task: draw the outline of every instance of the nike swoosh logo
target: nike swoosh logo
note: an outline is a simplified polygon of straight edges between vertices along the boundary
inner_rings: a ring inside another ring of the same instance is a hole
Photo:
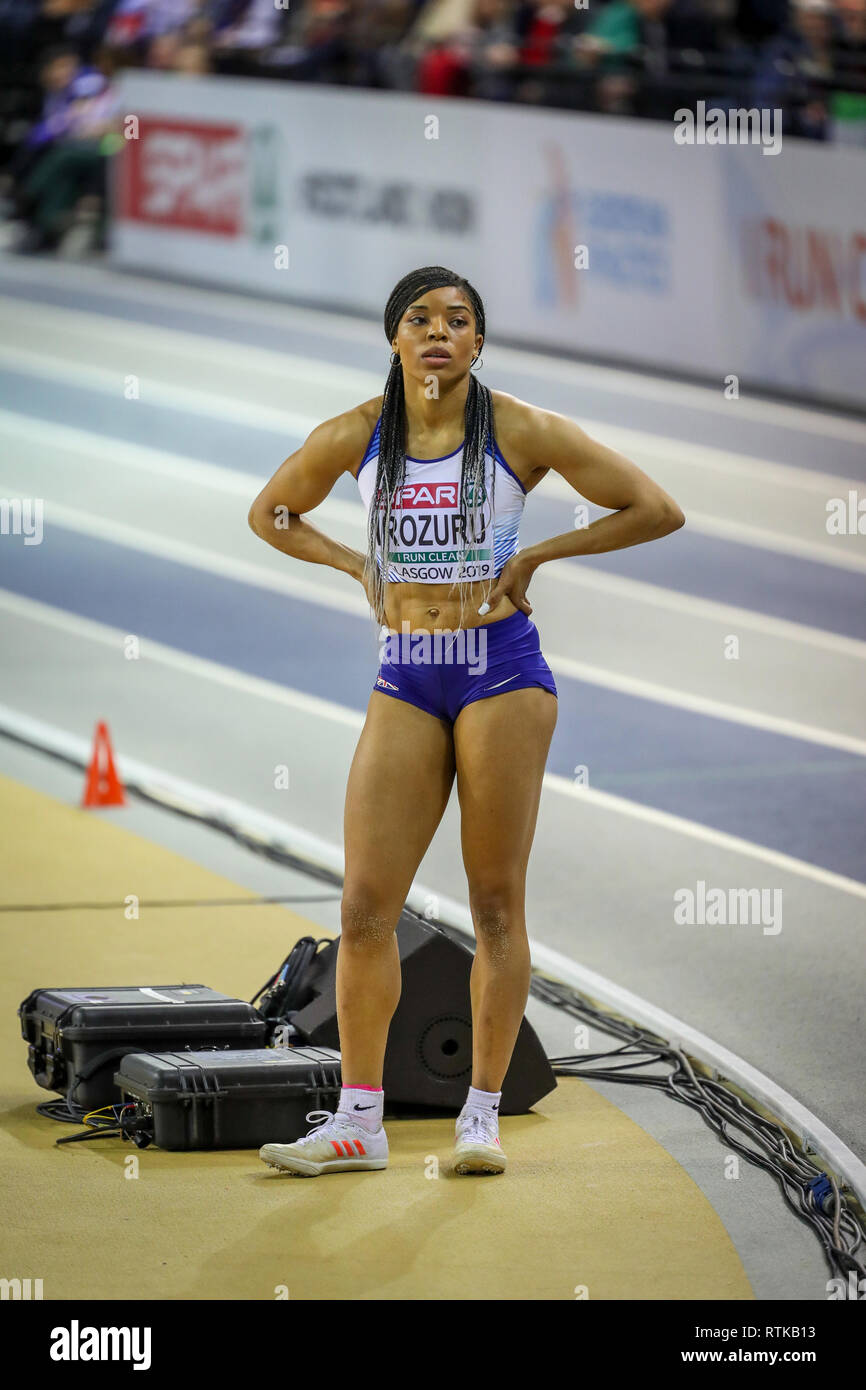
[[[362,1106],[355,1103],[354,1110],[368,1110],[376,1107],[371,1105],[367,1106]]]
[[[516,678],[520,673],[516,673],[505,680],[494,685],[485,688],[486,690],[490,690],[498,688],[503,685]]]

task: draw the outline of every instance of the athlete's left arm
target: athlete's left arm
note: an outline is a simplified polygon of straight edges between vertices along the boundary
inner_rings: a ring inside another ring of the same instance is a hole
[[[599,553],[628,547],[662,537],[684,525],[685,516],[675,501],[656,483],[625,456],[593,439],[571,419],[557,413],[530,407],[522,422],[531,432],[533,457],[565,478],[581,497],[613,512],[589,525],[549,539],[518,553],[534,567],[549,560],[571,556]]]

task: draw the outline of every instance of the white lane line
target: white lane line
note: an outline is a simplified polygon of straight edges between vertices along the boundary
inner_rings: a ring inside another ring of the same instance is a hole
[[[249,585],[292,596],[300,600],[372,620],[372,613],[360,585],[343,575],[348,592],[344,593],[288,572],[282,572],[203,548],[117,521],[48,501],[44,508],[44,525],[49,528],[53,520],[60,527],[152,556]],[[0,480],[0,494],[10,496],[9,489],[4,490]]]
[[[333,702],[303,693],[264,678],[255,677],[206,659],[197,657],[147,638],[140,638],[140,660],[154,662],[172,669],[254,697],[343,725],[360,733],[364,723],[364,715]],[[122,657],[127,632],[34,600],[0,589],[0,610],[33,623],[39,623],[79,639],[105,646]],[[370,690],[372,694],[373,680],[371,675]]]
[[[857,659],[866,658],[866,641],[826,631],[789,620],[705,598],[667,589],[645,582],[583,566],[575,561],[545,567],[538,572],[539,582],[544,583],[548,578],[572,584],[580,588],[656,608],[662,608],[701,621],[724,624],[729,632],[754,631],[781,641],[792,641]]]
[[[505,368],[578,387],[585,382],[627,397],[637,396],[731,416],[733,411],[743,418],[801,432],[851,441],[866,446],[866,423],[843,413],[742,395],[735,404],[724,398],[721,388],[644,374],[632,365],[622,367],[577,361],[563,361],[562,356],[500,345],[493,333],[488,340],[490,350]],[[123,300],[138,300],[150,306],[157,302],[173,312],[185,301],[212,315],[293,330],[306,330],[335,340],[335,352],[347,338],[372,350],[378,346],[387,354],[379,320],[373,316],[349,316],[327,306],[314,309],[286,301],[278,303],[221,287],[206,289],[181,282],[138,276],[106,268],[76,265],[73,272],[77,288],[88,284],[118,302],[118,315],[122,315]],[[16,258],[0,255],[0,269],[7,266],[17,283],[69,285],[70,269],[59,263],[19,264]]]
[[[859,756],[866,756],[866,739],[839,733],[702,696],[695,695],[640,678],[630,677],[566,657],[547,653],[546,658],[554,673],[629,695],[693,713],[736,723],[770,733],[841,750]]]
[[[632,367],[614,368],[587,362],[566,363],[560,358],[497,345],[495,338],[491,342],[491,367],[495,349],[496,358],[501,356],[503,367],[549,380],[553,378],[578,387],[582,381],[627,397],[636,396],[658,402],[662,401],[725,415],[729,420],[735,413],[749,420],[827,438],[834,438],[866,446],[866,424],[855,417],[817,407],[813,410],[799,406],[741,395],[734,405],[723,397],[722,384],[716,389],[641,373]]]
[[[599,437],[604,443],[628,456],[639,455],[644,461],[655,460],[661,465],[670,464],[719,473],[730,479],[740,479],[749,483],[763,483],[778,489],[812,493],[824,499],[831,491],[864,486],[861,481],[722,449],[712,445],[694,443],[623,426],[594,421],[574,414],[573,418],[590,434],[601,431]],[[551,480],[571,491],[568,484],[557,473],[549,472],[543,481]]]
[[[828,1163],[837,1179],[845,1182],[861,1203],[866,1205],[866,1166],[822,1120],[767,1075],[703,1033],[623,987],[531,937],[529,947],[533,967],[572,986],[594,1002],[662,1037],[667,1043],[715,1070],[716,1075],[731,1081],[804,1140]],[[186,781],[117,752],[118,771],[122,779],[158,795],[170,806],[180,806],[230,825],[343,878],[345,871],[345,849],[244,803]],[[77,761],[84,769],[92,752],[88,740],[0,705],[0,729]],[[415,880],[406,898],[409,908],[425,916],[431,898],[437,900],[439,920],[474,936],[471,914],[465,905]]]
[[[0,361],[11,369],[19,360],[22,369],[35,372],[43,361],[47,372],[58,373],[66,361],[62,354],[50,352],[51,334],[58,330],[80,336],[94,345],[109,344],[122,348],[130,361],[129,367],[119,365],[114,376],[115,382],[134,369],[134,358],[138,352],[165,352],[187,359],[190,364],[210,363],[217,366],[228,366],[239,374],[250,373],[257,377],[272,376],[280,383],[304,381],[317,385],[328,385],[337,380],[344,388],[358,391],[362,399],[382,393],[383,376],[368,370],[335,365],[331,368],[315,359],[273,349],[214,341],[184,330],[107,319],[91,312],[44,306],[39,309],[28,309],[26,326],[29,334],[40,330],[46,333],[46,350],[5,345],[0,352]],[[20,323],[20,303],[17,315],[6,311],[15,302],[0,297],[0,322],[5,317],[11,329],[16,319]],[[87,366],[95,373],[103,370],[95,363]]]
[[[184,542],[49,501],[44,508],[44,524],[49,528],[53,520],[58,526],[92,537],[245,584],[289,594],[300,599],[361,616],[373,617],[363,593],[342,595],[336,590],[324,589],[294,575],[279,575],[274,571]],[[544,655],[555,675],[566,676],[624,694],[768,732],[866,757],[865,739],[683,691],[638,677],[631,677],[548,651]],[[0,494],[10,495],[0,479]]]
[[[866,884],[734,835],[610,793],[572,782],[558,774],[544,773],[544,784],[562,795],[577,799],[585,797],[597,807],[642,820],[673,832],[685,834],[709,844],[762,862],[866,900]]]
[[[573,799],[586,799],[599,810],[624,815],[664,829],[754,859],[855,897],[866,899],[866,884],[722,831],[594,788],[577,785],[557,774],[544,773],[544,784],[549,790]],[[151,660],[169,668],[259,698],[352,728],[360,734],[366,716],[330,701],[310,696],[263,678],[254,677],[212,661],[190,655],[149,639],[141,640],[141,661]],[[128,633],[67,611],[0,589],[0,610],[29,623],[38,623],[85,641],[92,641],[121,654]]]
[[[380,345],[386,357],[389,351],[380,322],[371,316],[345,315],[333,310],[304,308],[286,300],[277,301],[239,290],[218,286],[205,288],[167,277],[143,276],[109,267],[76,264],[74,270],[76,288],[89,288],[117,301],[116,317],[123,318],[123,302],[131,300],[176,311],[185,301],[212,316],[225,318],[228,322],[241,318],[252,324],[266,324],[284,329],[305,328],[339,340],[349,338],[368,347]],[[69,287],[70,267],[58,261],[45,261],[40,265],[6,253],[0,253],[0,274],[6,268],[16,284],[55,285],[62,289]]]
[[[789,534],[785,535],[741,522],[733,522],[690,510],[687,517],[687,526],[703,535],[714,538],[798,558],[857,573],[866,573],[866,556],[841,547],[833,547],[832,540],[827,544],[801,539]]]
[[[214,490],[252,502],[267,480],[250,473],[213,464],[125,440],[116,440],[108,436],[0,409],[0,429],[38,446],[59,451],[78,453],[90,459],[98,459],[113,467],[134,468],[146,474],[193,484],[209,492]]]
[[[710,537],[858,573],[866,573],[866,553],[833,543],[832,537],[825,543],[806,539],[789,532],[779,532],[745,522],[716,516],[686,506],[686,529]],[[577,493],[562,477],[548,473],[539,485],[539,489],[571,505]],[[866,492],[863,487],[842,479],[829,479],[830,486],[821,488],[821,503],[838,494],[847,506],[848,490]],[[820,515],[826,520],[826,508],[822,505]],[[606,515],[604,509],[597,509],[599,515]]]
[[[265,430],[287,435],[284,458],[297,447],[296,439],[304,440],[322,420],[317,416],[255,404],[228,396],[154,380],[146,376],[139,378],[139,397],[126,403],[131,410],[148,405],[203,416],[213,420],[224,420],[251,430]],[[124,402],[124,370],[69,363],[21,348],[0,348],[0,363],[14,370],[16,366],[41,379],[79,387],[84,390],[98,391],[113,398],[120,403]]]
[[[756,631],[786,641],[794,641],[858,659],[866,659],[866,641],[826,631],[808,625],[583,566],[578,562],[568,561],[541,569],[542,583],[551,579],[702,619],[724,623],[731,629]],[[185,482],[209,492],[219,492],[252,502],[264,481],[251,474],[67,426],[45,421],[0,409],[0,428],[33,443],[53,449],[80,453],[89,459],[102,459],[113,469],[120,467],[137,469],[151,476]],[[364,547],[365,515],[361,503],[330,497],[307,515],[319,521],[355,529],[359,548]],[[570,498],[575,494],[562,483]],[[302,593],[301,588],[284,591]],[[315,603],[314,595],[303,593]]]

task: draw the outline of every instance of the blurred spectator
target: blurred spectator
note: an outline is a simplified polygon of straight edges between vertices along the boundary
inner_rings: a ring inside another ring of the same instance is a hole
[[[410,41],[419,49],[429,43],[446,41],[468,28],[473,10],[473,0],[430,0],[416,7],[417,17],[411,28]]]
[[[212,72],[210,52],[206,44],[194,41],[184,41],[177,50],[173,70],[179,73],[189,76],[202,76]]]
[[[282,27],[283,10],[277,7],[274,0],[221,0],[210,12],[214,30],[213,42],[216,47],[226,49],[265,49],[279,41]]]
[[[737,33],[743,40],[752,45],[759,44],[781,32],[787,26],[789,11],[789,0],[738,0],[734,18],[734,26]]]
[[[843,56],[850,60],[844,67],[862,74],[866,68],[866,0],[837,0],[837,16],[838,22],[837,41]]]
[[[691,102],[695,94],[683,77],[705,62],[706,56],[718,48],[719,34],[709,19],[688,0],[612,0],[573,43],[577,62],[600,71],[597,98],[600,110],[670,119],[676,109]]]
[[[174,32],[181,29],[194,18],[200,7],[198,0],[114,0],[114,5],[107,33],[107,40],[113,46],[125,46],[141,40],[149,40],[157,36]]]
[[[466,46],[473,72],[472,95],[491,100],[507,100],[513,93],[513,82],[509,71],[519,59],[518,35],[508,0],[475,0],[470,24],[465,34]]]
[[[521,0],[514,14],[515,35],[518,51],[518,62],[524,70],[512,94],[516,100],[539,103],[547,101],[558,103],[564,95],[563,77],[567,72],[569,86],[573,86],[574,79],[567,66],[575,37],[588,27],[590,9],[578,9],[571,0]],[[526,68],[535,70],[531,78],[526,75]],[[557,68],[561,69],[559,77],[554,74]]]
[[[178,31],[156,34],[146,46],[146,67],[161,71],[171,71],[175,69],[180,51],[184,42],[182,33]]]
[[[337,83],[346,82],[350,56],[349,34],[351,25],[350,0],[308,0],[288,12],[288,19],[281,44],[271,56],[271,64],[295,79]]]
[[[10,32],[16,30],[25,29],[34,23],[42,7],[42,0],[0,0],[0,30]]]
[[[114,8],[107,33],[108,42],[114,47],[134,48],[148,65],[167,69],[172,65],[157,53],[156,61],[151,60],[154,41],[175,36],[196,44],[224,48],[265,48],[279,38],[282,10],[278,10],[273,0],[113,0]],[[194,60],[200,65],[202,58]]]
[[[833,118],[833,140],[866,146],[866,0],[837,0],[837,44],[834,57],[839,85],[831,97],[831,110]]]
[[[179,28],[155,33],[146,48],[146,65],[150,68],[165,72],[181,72],[190,75],[202,75],[211,71],[210,51],[207,43],[191,37],[186,29]]]
[[[433,96],[462,96],[468,94],[469,80],[467,56],[455,39],[432,41],[419,61],[416,76],[416,90],[420,93]]]
[[[92,61],[105,40],[106,31],[118,0],[42,0],[40,16],[51,25],[54,42],[67,42],[73,45],[84,62]]]
[[[627,68],[628,64],[619,60],[635,55],[642,55],[644,64],[650,70],[662,70],[669,66],[673,52],[690,50],[705,52],[716,47],[717,41],[712,25],[704,13],[686,0],[611,0],[588,27],[586,36],[578,39],[575,45],[577,53],[587,52],[591,58],[602,57],[602,67],[609,71]]]
[[[75,48],[70,45],[59,45],[44,51],[39,68],[39,78],[44,94],[40,117],[29,130],[16,153],[10,167],[15,197],[19,194],[23,181],[66,129],[69,119],[69,109],[73,101],[74,81],[83,70]]]
[[[13,61],[20,62],[26,55],[30,34],[35,28],[42,9],[42,0],[0,0],[0,46]]]
[[[399,71],[400,76],[391,84],[431,95],[450,94],[465,94],[468,84],[468,53],[460,38],[470,26],[474,0],[430,0],[415,7],[409,18],[407,31],[403,40],[392,52],[391,72]],[[400,56],[402,64],[397,70],[395,54]],[[358,11],[357,22],[362,20]]]
[[[41,76],[46,95],[42,114],[22,147],[23,157],[15,171],[13,191],[15,209],[24,229],[15,249],[32,252],[56,248],[69,228],[78,199],[89,194],[98,212],[97,241],[104,241],[105,170],[107,160],[119,144],[120,115],[110,78],[96,68],[81,64],[73,49],[67,48],[48,51],[41,67]]]
[[[792,0],[789,21],[785,30],[762,47],[755,79],[754,102],[759,108],[782,109],[782,134],[817,139],[827,138],[828,116],[828,83],[834,71],[833,55],[835,31],[833,10],[829,0]]]
[[[565,36],[574,32],[588,12],[576,9],[571,0],[532,0],[517,17],[517,26],[520,37],[519,61],[528,66],[541,66],[549,64],[557,59],[562,51],[562,41]]]
[[[352,7],[347,18],[346,29],[347,55],[346,81],[370,87],[411,87],[415,63],[412,59],[407,68],[405,51],[401,47],[415,18],[416,6],[412,0],[364,0]]]

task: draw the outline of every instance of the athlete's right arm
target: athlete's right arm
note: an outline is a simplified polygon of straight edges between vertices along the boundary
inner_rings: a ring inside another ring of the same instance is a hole
[[[370,411],[363,405],[327,421],[315,428],[300,449],[286,459],[252,504],[248,518],[250,527],[259,537],[283,552],[301,560],[328,565],[361,580],[364,555],[327,536],[300,515],[314,509],[327,497],[343,472],[356,470],[372,431]]]

